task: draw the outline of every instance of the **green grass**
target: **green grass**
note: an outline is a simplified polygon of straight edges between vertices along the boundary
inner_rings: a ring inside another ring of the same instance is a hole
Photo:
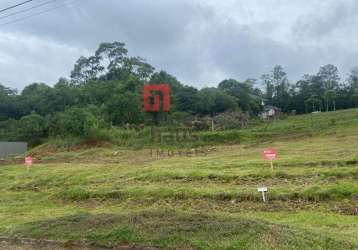
[[[167,249],[358,249],[358,126],[357,109],[340,112],[314,115],[315,122],[311,124],[311,115],[293,117],[268,125],[262,125],[247,130],[207,133],[202,133],[202,140],[215,146],[207,147],[207,156],[202,155],[151,157],[149,149],[132,150],[121,146],[112,146],[79,149],[72,151],[48,151],[48,145],[34,150],[37,161],[29,173],[22,165],[2,166],[0,170],[0,235],[14,238],[18,237],[72,241],[85,241],[95,245],[112,247],[120,245],[141,246],[151,246]],[[268,163],[262,160],[262,149],[274,146],[280,152],[273,173]],[[269,187],[268,202],[264,204],[256,188],[263,185]],[[234,141],[238,138],[247,138],[242,141]]]

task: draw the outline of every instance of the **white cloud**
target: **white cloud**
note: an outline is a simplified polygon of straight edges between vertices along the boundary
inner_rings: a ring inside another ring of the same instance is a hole
[[[20,89],[26,84],[34,82],[45,82],[51,84],[55,83],[60,76],[67,76],[69,71],[72,69],[74,63],[80,55],[89,53],[87,50],[81,49],[64,44],[58,43],[56,41],[45,38],[45,39],[39,37],[21,33],[12,33],[0,32],[0,45],[1,49],[0,60],[0,82],[7,85]]]

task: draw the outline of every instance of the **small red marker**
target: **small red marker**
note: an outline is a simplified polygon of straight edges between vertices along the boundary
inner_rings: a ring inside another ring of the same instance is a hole
[[[32,156],[28,156],[26,157],[25,158],[25,164],[27,168],[27,171],[30,171],[28,170],[32,167],[33,161],[33,157]]]
[[[272,172],[274,168],[273,165],[273,160],[277,160],[278,156],[277,150],[275,149],[265,149],[263,152],[263,156],[264,160],[269,161],[270,161],[271,167]]]

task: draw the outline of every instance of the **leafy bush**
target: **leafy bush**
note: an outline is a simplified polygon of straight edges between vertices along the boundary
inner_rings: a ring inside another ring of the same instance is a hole
[[[10,120],[0,122],[0,140],[7,141],[12,141],[21,140],[19,139],[20,135],[20,122],[19,120],[9,119]]]
[[[249,121],[249,116],[247,113],[243,113],[238,111],[234,111],[230,112],[225,112],[218,115],[214,117],[215,127],[217,129],[225,130],[226,129],[236,129],[245,128],[247,125]]]
[[[11,141],[21,141],[19,140],[27,141],[31,143],[35,143],[40,141],[41,139],[46,137],[48,133],[48,128],[47,123],[45,118],[35,113],[31,113],[31,114],[23,117],[19,120],[15,120],[11,119],[6,121],[0,122],[0,140]]]
[[[92,131],[96,128],[96,120],[94,116],[89,112],[84,109],[78,108],[69,108],[65,112],[57,113],[50,119],[50,134],[53,135],[68,136],[66,135],[81,136],[86,136],[90,135]]]
[[[35,113],[31,113],[30,115],[22,117],[20,120],[20,131],[19,138],[23,140],[30,141],[34,141],[47,136],[47,130],[48,130],[45,118]]]

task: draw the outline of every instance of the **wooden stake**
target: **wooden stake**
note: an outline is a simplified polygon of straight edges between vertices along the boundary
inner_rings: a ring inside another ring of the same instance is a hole
[[[263,203],[264,202],[266,202],[265,192],[262,192]]]
[[[271,167],[271,171],[274,171],[273,161],[272,160],[270,161]]]

